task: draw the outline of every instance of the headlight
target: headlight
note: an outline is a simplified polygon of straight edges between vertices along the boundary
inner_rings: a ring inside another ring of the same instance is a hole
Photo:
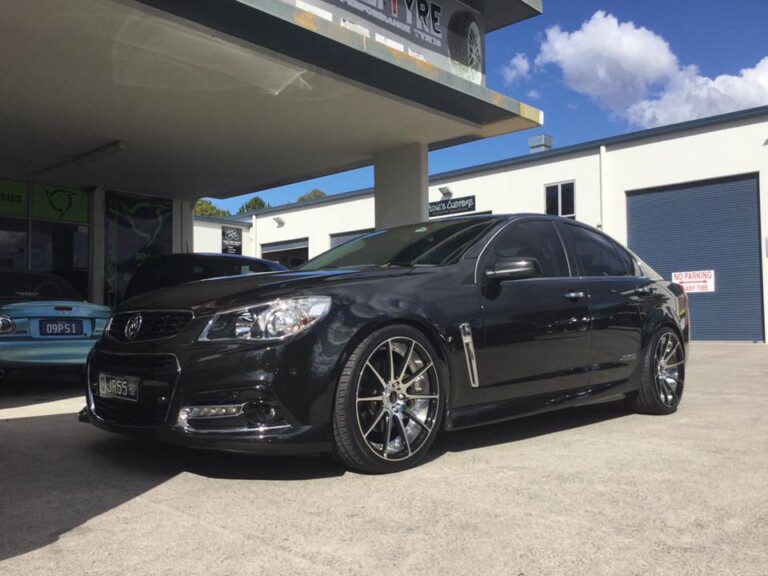
[[[10,334],[15,332],[16,327],[15,323],[12,318],[4,315],[0,315],[0,334]]]
[[[306,296],[286,299],[217,314],[211,320],[199,338],[202,341],[224,341],[229,340],[262,342],[280,340],[304,331],[327,314],[331,305],[331,298],[326,296]]]

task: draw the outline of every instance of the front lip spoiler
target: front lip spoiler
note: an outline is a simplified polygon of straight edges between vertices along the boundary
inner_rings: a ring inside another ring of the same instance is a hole
[[[159,426],[135,426],[123,424],[113,424],[101,418],[87,406],[78,414],[78,419],[82,422],[90,423],[104,430],[115,433],[137,436],[151,436],[172,444],[196,449],[268,455],[314,455],[331,451],[330,427],[326,425],[298,427],[287,425],[249,429],[238,428],[217,430],[213,433],[209,431],[195,431],[178,426],[163,425]]]

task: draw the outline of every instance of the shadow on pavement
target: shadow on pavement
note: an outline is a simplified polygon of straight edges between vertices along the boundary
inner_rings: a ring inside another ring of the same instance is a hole
[[[454,431],[443,434],[437,438],[428,459],[431,460],[439,457],[447,452],[457,452],[496,445],[522,441],[541,436],[574,429],[630,415],[623,402],[611,402],[603,404],[566,409],[469,429]]]
[[[0,379],[0,409],[18,407],[72,398],[85,396],[85,384],[80,370],[64,370],[55,368],[46,370],[41,369],[16,373],[11,372],[4,375]]]
[[[190,450],[147,440],[113,435],[77,421],[76,414],[67,414],[5,420],[0,421],[0,561],[32,551],[56,541],[60,536],[84,523],[145,493],[184,472],[225,480],[298,481],[342,476],[346,471],[327,457],[309,458],[280,458]],[[442,434],[427,459],[434,460],[447,452],[455,452],[514,442],[576,428],[627,415],[621,402],[568,410],[479,428]]]

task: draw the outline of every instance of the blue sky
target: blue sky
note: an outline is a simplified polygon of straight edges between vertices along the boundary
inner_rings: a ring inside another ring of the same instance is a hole
[[[544,0],[544,15],[490,34],[486,39],[487,86],[545,111],[545,127],[446,149],[430,154],[430,174],[526,154],[528,137],[542,133],[553,136],[556,148],[653,127],[768,104],[768,0],[565,0]],[[373,186],[373,170],[368,168],[265,191],[258,195],[273,206],[292,202],[314,187],[331,194]],[[225,200],[213,200],[216,205],[234,212],[251,195]]]

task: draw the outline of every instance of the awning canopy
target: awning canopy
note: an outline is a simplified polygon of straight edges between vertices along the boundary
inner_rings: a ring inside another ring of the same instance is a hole
[[[97,186],[114,190],[189,199],[205,196],[229,197],[370,164],[376,152],[418,142],[434,148],[540,125],[540,111],[440,70],[422,67],[381,46],[356,44],[360,40],[340,34],[323,21],[298,20],[254,8],[254,0],[145,1],[121,0],[10,0],[5,2],[0,27],[0,177],[38,181],[76,188]],[[536,2],[520,1],[498,3],[517,7],[519,18],[533,15]]]

